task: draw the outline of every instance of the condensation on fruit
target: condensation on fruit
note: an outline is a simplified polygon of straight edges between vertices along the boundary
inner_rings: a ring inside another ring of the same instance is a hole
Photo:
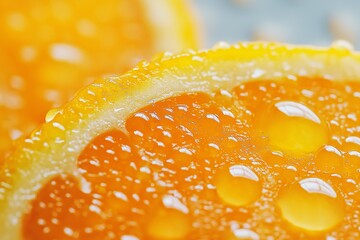
[[[263,239],[269,237],[276,239],[323,239],[328,238],[359,239],[359,222],[358,218],[360,202],[359,175],[360,163],[358,122],[360,110],[360,104],[351,104],[355,97],[348,89],[358,89],[359,83],[348,83],[349,87],[325,80],[299,79],[295,81],[272,82],[268,81],[244,83],[231,90],[222,89],[212,94],[198,93],[189,93],[159,101],[136,111],[126,119],[125,130],[112,129],[98,136],[87,145],[78,158],[78,168],[80,176],[69,176],[52,179],[39,193],[33,203],[33,208],[24,219],[24,235],[26,240],[45,239],[54,236],[63,239],[115,239]],[[51,120],[57,112],[52,110],[48,116]]]

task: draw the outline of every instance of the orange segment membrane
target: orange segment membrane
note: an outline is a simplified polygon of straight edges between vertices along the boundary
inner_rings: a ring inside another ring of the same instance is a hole
[[[318,79],[299,79],[295,81],[261,81],[241,84],[230,91],[223,89],[213,93],[190,93],[166,99],[146,106],[127,118],[124,130],[110,130],[92,140],[79,156],[77,172],[52,178],[39,192],[23,222],[23,235],[25,239],[261,239],[271,236],[276,239],[324,239],[329,238],[350,239],[359,237],[360,190],[358,185],[360,164],[359,141],[360,132],[359,127],[360,101],[358,91],[360,86],[358,82],[339,83]]]

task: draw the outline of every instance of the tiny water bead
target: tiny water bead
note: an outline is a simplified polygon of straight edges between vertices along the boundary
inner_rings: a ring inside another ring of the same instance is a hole
[[[359,175],[360,167],[360,152],[356,151],[349,151],[351,152],[347,152],[344,157],[345,157],[345,164],[346,172],[351,176],[357,176]]]
[[[284,166],[288,164],[289,163],[288,160],[281,151],[267,151],[263,154],[263,158],[265,162],[271,166]]]
[[[340,151],[334,147],[329,145],[325,145],[327,146],[322,147],[316,154],[314,161],[315,167],[322,172],[329,173],[341,173],[343,170],[345,159]]]
[[[360,104],[354,105],[341,83],[333,84],[317,79],[279,82],[265,81],[244,83],[231,90],[222,89],[213,93],[194,92],[171,97],[148,105],[134,112],[127,118],[123,129],[112,129],[97,136],[79,153],[76,172],[52,178],[39,192],[23,222],[24,239],[150,239],[154,240],[207,239],[322,239],[330,238],[357,239],[360,196],[359,182],[360,157],[357,138],[358,124],[352,119],[360,119]],[[338,97],[328,97],[335,91]],[[340,117],[355,114],[352,118]],[[357,84],[348,83],[356,89]]]
[[[308,231],[325,231],[331,229],[344,220],[345,214],[345,203],[343,197],[338,193],[327,183],[321,179],[317,178],[306,178],[286,188],[279,196],[278,202],[283,218],[295,226]]]
[[[217,192],[219,196],[222,200],[228,204],[235,206],[244,206],[254,202],[260,198],[262,190],[262,185],[260,180],[256,173],[254,173],[249,167],[239,165],[235,165],[228,168],[221,169],[215,176],[215,184]]]

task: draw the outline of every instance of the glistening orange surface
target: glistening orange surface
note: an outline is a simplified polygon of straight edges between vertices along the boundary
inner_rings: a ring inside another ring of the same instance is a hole
[[[78,173],[55,176],[44,185],[31,204],[32,208],[23,219],[23,239],[264,239],[269,236],[278,239],[356,239],[359,235],[359,215],[360,194],[358,186],[360,161],[360,135],[359,131],[360,97],[360,82],[337,82],[316,78],[300,78],[294,80],[241,82],[230,90],[221,89],[207,93],[185,93],[150,104],[137,111],[126,119],[125,128],[109,130],[93,139],[82,151],[77,161]]]
[[[182,1],[122,0],[105,0],[100,2],[92,0],[53,0],[37,1],[5,0],[0,2],[0,66],[0,164],[12,148],[12,140],[19,138],[23,133],[27,134],[36,126],[44,121],[46,112],[51,108],[60,106],[67,102],[79,88],[104,74],[122,73],[131,68],[140,60],[148,58],[159,51],[178,51],[196,45],[193,27],[186,4]]]

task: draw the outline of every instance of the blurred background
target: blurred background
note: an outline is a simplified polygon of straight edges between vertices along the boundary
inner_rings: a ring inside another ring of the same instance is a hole
[[[205,34],[204,44],[207,48],[219,41],[226,41],[232,43],[239,41],[262,40],[277,41],[300,44],[328,45],[335,39],[343,39],[349,41],[358,49],[360,48],[360,1],[356,0],[193,0],[199,18]]]

